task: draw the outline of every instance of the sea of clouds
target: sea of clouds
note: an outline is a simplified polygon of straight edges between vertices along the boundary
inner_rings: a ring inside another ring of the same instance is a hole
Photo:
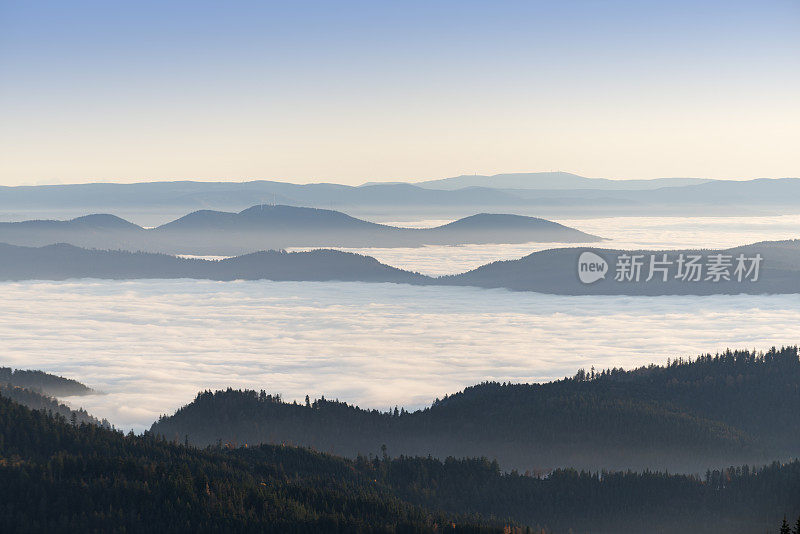
[[[800,295],[684,297],[574,297],[455,287],[418,287],[394,284],[265,282],[220,282],[185,280],[101,281],[1,283],[3,311],[0,315],[1,365],[45,370],[80,380],[104,394],[65,399],[125,429],[144,430],[159,414],[169,413],[191,400],[199,390],[229,387],[263,389],[291,400],[322,395],[384,410],[396,404],[413,409],[430,403],[433,399],[482,381],[542,381],[574,374],[578,368],[631,367],[733,347],[757,349],[800,342]]]

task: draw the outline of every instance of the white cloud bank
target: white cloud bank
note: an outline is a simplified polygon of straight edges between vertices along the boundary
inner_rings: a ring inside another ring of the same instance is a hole
[[[143,430],[161,413],[170,413],[205,388],[242,387],[263,389],[299,400],[307,393],[384,409],[396,404],[417,408],[440,396],[484,380],[537,381],[573,374],[579,367],[634,366],[731,347],[764,349],[772,345],[800,343],[800,296],[630,297],[570,297],[467,288],[415,287],[395,284],[177,281],[100,281],[1,283],[0,365],[40,369],[75,378],[107,394],[68,399],[125,429]]]

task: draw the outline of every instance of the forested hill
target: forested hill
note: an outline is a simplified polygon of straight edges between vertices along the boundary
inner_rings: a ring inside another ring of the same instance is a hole
[[[363,409],[323,398],[300,404],[283,402],[278,395],[234,390],[202,393],[190,404],[153,424],[152,431],[170,438],[185,438],[201,446],[221,442],[246,443],[292,443],[347,456],[377,452],[384,443],[391,454],[497,458],[503,467],[538,472],[565,465],[597,469],[666,469],[672,472],[704,472],[708,466],[764,461],[800,455],[800,363],[796,346],[758,354],[742,350],[628,371],[618,369],[578,372],[575,377],[545,384],[481,384],[434,402],[432,406],[410,413],[400,409],[388,413]]]
[[[772,531],[784,516],[795,517],[800,513],[800,461],[761,468],[741,467],[709,472],[700,477],[644,473],[587,473],[570,469],[554,471],[546,477],[502,473],[497,463],[484,459],[454,459],[365,457],[349,460],[288,446],[265,445],[245,448],[213,447],[204,451],[152,436],[127,436],[92,425],[71,425],[0,397],[0,532],[144,532],[417,533],[491,533],[534,533],[611,534],[621,532],[703,532],[709,534],[737,534]]]

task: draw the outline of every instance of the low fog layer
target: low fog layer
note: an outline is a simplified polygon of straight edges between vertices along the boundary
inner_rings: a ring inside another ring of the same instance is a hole
[[[412,408],[428,404],[435,398],[483,380],[539,381],[571,375],[580,367],[634,366],[734,347],[765,349],[773,345],[795,344],[800,338],[800,296],[628,297],[610,296],[570,297],[467,288],[352,283],[230,282],[176,280],[115,282],[111,281],[0,283],[5,308],[0,318],[0,335],[4,340],[3,366],[46,370],[77,379],[106,394],[65,399],[124,428],[145,429],[162,413],[169,413],[192,400],[200,389],[234,387],[264,389],[290,400],[322,395],[385,410],[396,403]]]

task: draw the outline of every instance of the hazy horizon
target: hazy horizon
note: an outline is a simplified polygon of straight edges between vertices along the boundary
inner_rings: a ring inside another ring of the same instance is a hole
[[[504,2],[302,3],[239,2],[235,4],[143,1],[129,4],[82,0],[75,2],[0,2],[0,107],[1,185],[53,182],[137,181],[263,177],[303,183],[323,181],[350,184],[517,171],[567,169],[580,175],[644,179],[659,176],[740,177],[797,176],[800,172],[795,140],[800,136],[798,3],[784,0],[721,2]]]

